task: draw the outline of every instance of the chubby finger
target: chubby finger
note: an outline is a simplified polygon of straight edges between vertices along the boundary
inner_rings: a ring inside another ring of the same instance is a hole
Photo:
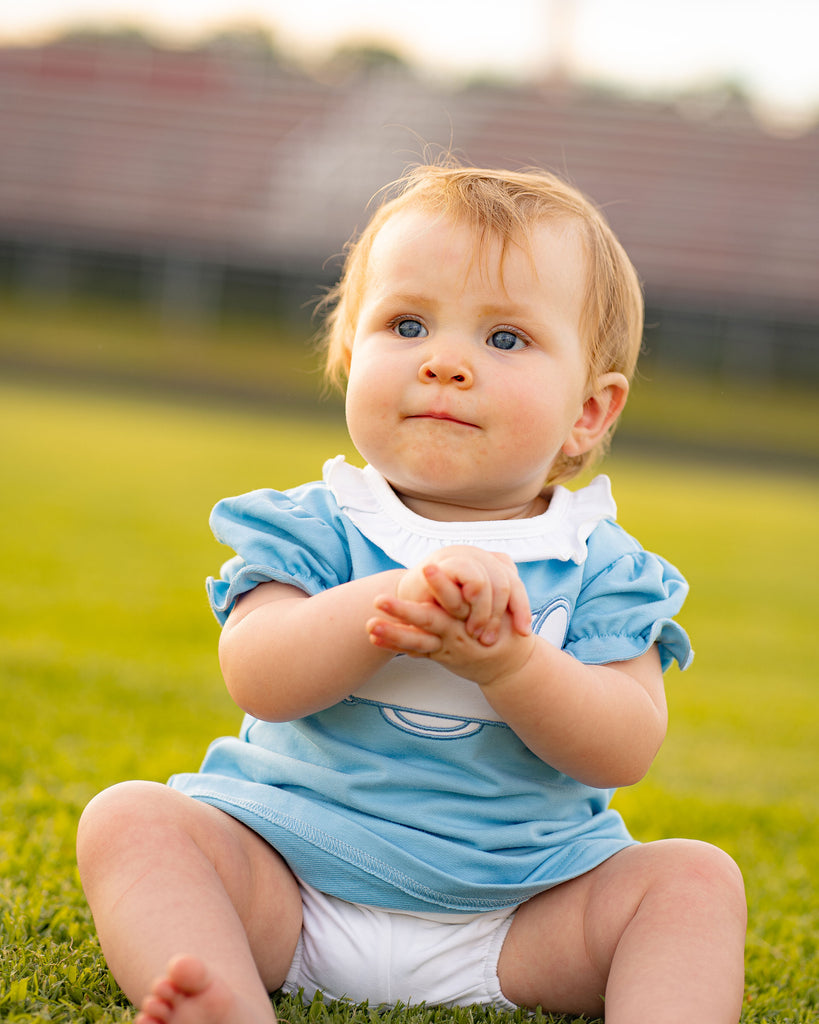
[[[377,612],[383,613],[379,618],[388,618],[424,631],[440,635],[447,629],[451,622],[451,616],[445,610],[432,601],[418,602],[407,600],[389,595],[383,595],[375,599],[374,606]]]
[[[478,638],[485,646],[493,645],[499,635],[502,621],[508,606],[512,589],[512,579],[510,575],[510,567],[502,560],[494,556],[483,566],[486,576],[487,582],[484,588],[484,599],[482,603],[474,602],[473,607],[473,614],[467,622],[467,629],[471,636]],[[469,593],[466,587],[464,593],[468,597]]]
[[[512,617],[512,624],[514,629],[519,635],[526,636],[530,635],[532,631],[532,617],[530,604],[527,592],[519,575],[512,583],[508,606],[509,611]]]
[[[483,562],[470,553],[467,557],[459,553],[443,560],[428,576],[431,588],[434,582],[436,599],[452,616],[465,622],[468,634],[476,638],[492,616],[494,599],[491,576]]]
[[[370,643],[379,648],[397,653],[401,653],[416,657],[434,654],[441,649],[442,643],[441,637],[393,619],[373,617],[365,625]]]
[[[460,584],[461,581],[454,578],[438,564],[432,563],[423,567],[423,574],[432,595],[437,603],[451,616],[460,620],[466,620],[470,614],[470,605]]]
[[[496,641],[500,631],[502,621],[507,612],[511,617],[513,630],[520,635],[527,636],[531,633],[531,613],[528,595],[515,563],[508,555],[501,553],[493,553],[493,563],[492,573],[495,597],[492,618],[480,638],[485,645],[490,645]]]

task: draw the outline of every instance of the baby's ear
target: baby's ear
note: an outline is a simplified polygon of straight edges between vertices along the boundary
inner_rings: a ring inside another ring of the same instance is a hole
[[[563,453],[570,457],[580,456],[593,449],[598,442],[602,440],[620,415],[628,397],[629,385],[627,378],[622,374],[615,371],[601,375],[594,383],[593,389],[584,401],[581,414],[573,426],[569,436],[562,448]]]

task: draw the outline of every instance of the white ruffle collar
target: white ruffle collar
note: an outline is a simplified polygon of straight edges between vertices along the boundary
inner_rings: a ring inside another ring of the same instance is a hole
[[[616,509],[607,475],[599,475],[588,485],[574,492],[556,485],[548,510],[541,515],[524,519],[469,522],[442,522],[424,519],[404,505],[384,478],[371,465],[361,469],[348,464],[341,454],[323,464],[323,478],[340,508],[361,532],[395,561],[406,566],[414,565],[444,545],[467,544],[506,554],[518,563],[550,558],[582,564],[587,556],[586,540],[602,519],[616,519]]]

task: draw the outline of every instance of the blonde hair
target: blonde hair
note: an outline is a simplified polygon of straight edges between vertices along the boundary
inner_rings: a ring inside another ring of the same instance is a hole
[[[350,365],[352,344],[367,280],[369,257],[375,237],[390,218],[406,208],[420,209],[471,225],[478,241],[488,236],[500,240],[504,252],[510,243],[525,243],[534,225],[551,220],[572,220],[578,223],[589,269],[580,333],[587,350],[590,388],[602,374],[616,370],[631,380],[641,345],[643,325],[643,298],[638,275],[599,209],[578,190],[553,174],[538,170],[516,172],[446,165],[418,165],[383,191],[384,199],[359,237],[348,245],[341,279],[320,306],[328,310],[325,327],[325,369],[328,380],[342,388]],[[611,432],[590,452],[575,457],[559,456],[545,485],[570,479],[605,452]]]

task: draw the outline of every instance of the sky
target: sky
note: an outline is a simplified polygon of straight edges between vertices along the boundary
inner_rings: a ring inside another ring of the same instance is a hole
[[[578,76],[659,94],[729,80],[741,84],[762,110],[798,121],[819,111],[819,0],[411,0],[224,0],[26,0],[22,3],[0,0],[0,43],[37,41],[62,26],[94,23],[139,25],[184,45],[226,26],[247,23],[271,28],[279,45],[310,56],[322,56],[343,42],[363,39],[382,40],[438,76],[484,74],[523,77],[538,74],[552,60],[558,39],[563,41],[561,51]]]

